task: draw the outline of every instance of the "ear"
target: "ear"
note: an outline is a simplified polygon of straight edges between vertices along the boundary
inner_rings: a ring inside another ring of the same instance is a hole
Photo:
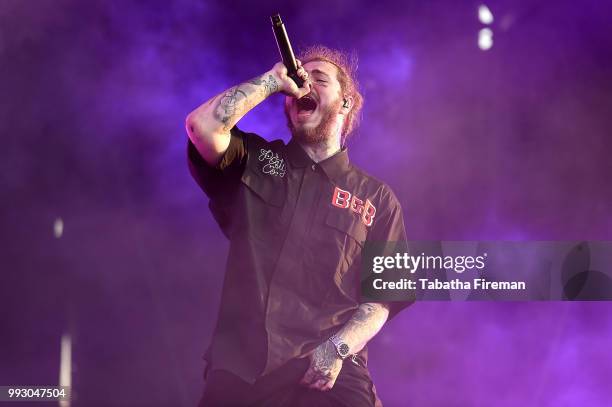
[[[340,114],[344,114],[345,115],[349,113],[353,106],[354,100],[353,96],[349,95],[344,95],[343,98],[343,103],[341,107]]]

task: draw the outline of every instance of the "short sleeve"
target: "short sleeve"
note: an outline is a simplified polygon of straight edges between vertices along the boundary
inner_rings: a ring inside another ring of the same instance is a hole
[[[389,246],[389,249],[403,248],[407,239],[406,234],[402,207],[391,191],[387,204],[387,208],[381,213],[378,224],[375,220],[371,239],[380,242],[399,242],[401,244]],[[385,303],[389,308],[389,312],[388,321],[397,315],[400,311],[414,303],[414,301],[392,301]],[[385,255],[394,255],[394,253],[385,253]]]
[[[213,199],[221,196],[231,188],[236,186],[242,176],[247,158],[248,152],[247,144],[248,142],[248,134],[235,127],[230,130],[230,143],[219,163],[214,166],[210,166],[202,157],[193,143],[188,139],[187,153],[189,170],[193,178],[209,198]]]

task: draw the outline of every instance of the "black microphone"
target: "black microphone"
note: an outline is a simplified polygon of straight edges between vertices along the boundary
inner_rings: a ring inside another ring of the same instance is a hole
[[[288,71],[288,76],[301,88],[304,82],[297,74],[297,63],[284,25],[279,14],[276,14],[271,16],[272,27],[282,60]]]

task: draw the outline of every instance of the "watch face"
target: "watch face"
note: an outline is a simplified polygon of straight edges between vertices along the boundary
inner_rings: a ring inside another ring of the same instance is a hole
[[[349,351],[349,346],[345,343],[340,343],[338,347],[338,351],[341,356],[344,357],[348,355]]]

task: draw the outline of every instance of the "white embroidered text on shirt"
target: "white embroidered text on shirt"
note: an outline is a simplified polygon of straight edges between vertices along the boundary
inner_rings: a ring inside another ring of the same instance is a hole
[[[260,149],[260,153],[258,157],[259,161],[267,161],[267,163],[263,166],[262,171],[263,173],[282,177],[285,175],[285,164],[284,159],[280,158],[277,153],[275,153],[270,150]]]

